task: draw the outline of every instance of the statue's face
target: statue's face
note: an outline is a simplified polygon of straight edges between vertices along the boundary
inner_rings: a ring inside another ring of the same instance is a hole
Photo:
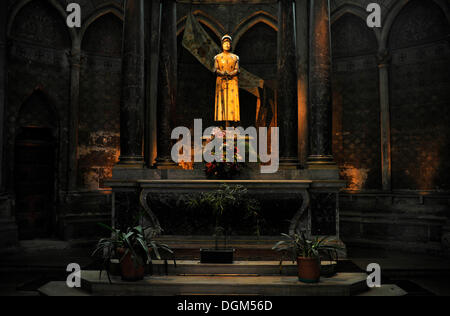
[[[231,44],[230,42],[226,40],[226,41],[223,42],[223,50],[226,51],[230,51],[231,49]]]

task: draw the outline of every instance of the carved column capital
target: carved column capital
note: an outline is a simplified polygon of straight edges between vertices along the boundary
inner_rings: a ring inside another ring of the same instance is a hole
[[[379,68],[384,68],[389,67],[392,60],[392,56],[388,50],[384,50],[377,53],[377,60]]]
[[[84,55],[83,57],[80,51],[73,51],[73,50],[67,52],[66,55],[68,59],[70,66],[74,68],[81,68],[81,65],[85,59]]]

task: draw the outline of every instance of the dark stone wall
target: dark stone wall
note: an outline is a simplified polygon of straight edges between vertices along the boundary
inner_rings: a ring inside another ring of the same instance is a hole
[[[380,116],[378,70],[376,56],[378,45],[373,31],[369,29],[362,19],[351,14],[346,14],[332,25],[332,39],[333,67],[332,81],[333,95],[333,152],[341,170],[341,176],[348,181],[348,189],[354,190],[381,189]]]
[[[450,26],[442,10],[431,1],[421,1],[415,0],[408,4],[402,11],[393,25],[389,40],[389,44],[392,49],[391,84],[392,165],[392,179],[393,189],[432,190],[448,190],[450,186],[450,86]]]
[[[39,121],[39,115],[44,115],[44,110],[38,111],[31,108],[23,110],[23,106],[34,93],[40,93],[45,96],[45,107],[47,112],[51,112],[55,119],[53,126],[53,132],[57,142],[57,160],[58,187],[62,190],[67,187],[67,182],[68,118],[68,108],[70,92],[70,68],[66,52],[70,49],[70,37],[64,22],[56,10],[44,1],[32,1],[17,14],[11,29],[8,62],[8,94],[7,99],[8,105],[6,113],[8,166],[8,186],[11,191],[13,185],[14,167],[14,146],[16,137],[22,125],[32,124],[46,126],[45,119]],[[27,121],[31,116],[33,122]]]
[[[113,165],[117,164],[120,147],[120,112],[121,78],[121,51],[123,26],[121,20],[112,13],[101,17],[88,27],[84,37],[82,45],[83,59],[80,80],[79,133],[79,148],[78,185],[82,188],[87,188],[91,190],[96,190],[102,187],[104,180],[111,178]]]

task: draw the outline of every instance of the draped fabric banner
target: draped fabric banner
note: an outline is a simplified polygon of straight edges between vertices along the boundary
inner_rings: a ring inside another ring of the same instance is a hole
[[[189,51],[198,61],[210,71],[214,72],[214,57],[223,51],[210,37],[197,20],[192,13],[188,13],[183,40],[183,47]],[[268,87],[263,79],[253,74],[241,67],[241,73],[239,77],[239,88],[243,89],[254,95],[257,99],[256,123],[257,127],[270,126],[272,121],[273,115],[274,95],[273,90]]]

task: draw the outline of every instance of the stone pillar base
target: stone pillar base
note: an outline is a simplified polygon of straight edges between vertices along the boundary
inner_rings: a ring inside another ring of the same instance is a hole
[[[181,167],[170,159],[156,159],[156,164],[154,165],[156,169],[163,170],[172,170],[176,169],[180,170],[183,168]]]
[[[308,169],[339,169],[333,157],[333,156],[325,156],[319,155],[321,156],[309,156],[308,159],[307,163]]]
[[[114,167],[123,168],[143,168],[144,166],[144,157],[142,156],[121,156],[119,159],[119,163]]]
[[[282,170],[293,170],[300,169],[301,167],[301,165],[297,158],[281,158],[280,161],[279,169]]]

